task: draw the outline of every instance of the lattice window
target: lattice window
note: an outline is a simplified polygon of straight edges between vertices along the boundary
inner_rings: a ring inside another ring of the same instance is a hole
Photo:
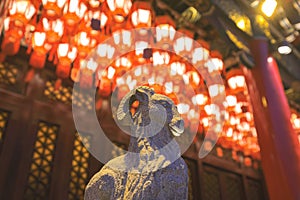
[[[37,137],[35,143],[34,148],[30,170],[27,182],[27,185],[24,196],[24,199],[33,200],[45,200],[49,195],[49,190],[51,179],[52,165],[54,157],[56,140],[59,129],[60,128],[56,125],[45,122],[39,122],[38,125]]]
[[[47,81],[46,83],[46,87],[44,91],[44,95],[48,98],[52,100],[57,101],[68,104],[71,104],[72,96],[72,89],[71,87],[67,87],[61,86],[57,89],[55,89],[55,81]]]
[[[240,177],[233,178],[228,176],[226,176],[224,186],[225,184],[225,191],[224,189],[225,195],[225,199],[236,200],[244,199],[242,195],[242,189],[243,191],[242,185],[243,185],[242,181]]]
[[[6,62],[2,63],[0,63],[0,82],[1,84],[12,85],[16,84],[17,80],[18,73],[18,69],[17,66],[10,64]]]
[[[88,94],[84,94],[76,92],[72,93],[73,91],[72,87],[70,87],[60,86],[57,90],[55,87],[55,81],[47,81],[46,83],[46,87],[44,91],[44,95],[49,99],[55,101],[61,102],[69,105],[73,104],[80,107],[84,107],[85,109],[92,110],[93,108],[92,104],[93,98],[93,96]],[[73,93],[73,98],[72,96]]]
[[[264,198],[264,196],[261,183],[258,181],[250,179],[247,180],[248,186],[248,192],[247,199],[250,200],[263,200]]]
[[[204,199],[214,200],[218,200],[221,199],[220,190],[220,186],[218,174],[211,172],[205,170],[203,176],[203,196]]]
[[[90,154],[83,144],[88,145],[87,140],[88,142],[88,138],[81,138],[84,140],[83,142],[77,133],[74,141],[73,158],[72,164],[71,179],[69,186],[69,195],[68,193],[69,200],[83,200],[85,187],[88,181],[88,162]]]
[[[9,112],[2,110],[0,110],[0,154],[1,152],[3,143],[5,135],[5,133],[7,125],[9,118]]]
[[[75,91],[73,94],[73,100],[72,98],[73,102],[72,103],[77,106],[82,107],[86,108],[84,109],[92,110],[93,108],[92,102],[94,97],[93,96],[89,94],[85,94],[79,93]]]

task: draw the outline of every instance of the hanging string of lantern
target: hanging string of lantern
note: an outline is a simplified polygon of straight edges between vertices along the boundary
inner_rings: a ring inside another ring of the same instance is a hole
[[[98,87],[99,96],[108,97],[117,86],[119,99],[136,86],[138,81],[146,79],[147,84],[158,92],[169,96],[177,105],[179,112],[185,120],[186,129],[204,134],[210,128],[210,120],[220,114],[218,106],[212,102],[211,98],[226,90],[225,115],[225,124],[219,142],[222,146],[244,152],[254,157],[259,158],[259,148],[248,96],[244,77],[242,72],[238,67],[225,73],[223,59],[219,52],[210,50],[209,44],[202,39],[194,40],[194,32],[186,29],[180,29],[176,31],[176,23],[169,15],[155,16],[151,1],[125,0],[13,0],[4,25],[4,35],[1,47],[1,62],[8,56],[16,55],[21,45],[27,46],[27,52],[30,57],[29,61],[30,69],[26,77],[26,81],[30,81],[36,71],[43,68],[47,59],[56,66],[56,88],[60,87],[63,80],[70,78],[84,88]],[[206,82],[214,82],[214,74],[225,74],[226,81],[226,88],[218,83],[213,84],[207,88]],[[86,58],[94,48],[99,59],[95,60]],[[200,75],[192,65],[203,66],[203,70]],[[202,73],[208,73],[212,76],[211,80],[204,80]],[[134,74],[124,78],[123,74],[130,70],[134,70]],[[150,49],[153,42],[162,47],[161,49]],[[102,43],[109,37],[113,37],[112,44]],[[153,71],[143,66],[150,62],[153,66]],[[154,34],[149,34],[146,28],[154,27]],[[200,112],[192,108],[190,103],[199,108]],[[138,28],[134,35],[129,29]],[[111,61],[112,57],[118,55],[118,59]],[[155,70],[155,69],[163,68],[167,70]],[[107,66],[104,71],[99,70]],[[180,53],[183,57],[175,55]]]

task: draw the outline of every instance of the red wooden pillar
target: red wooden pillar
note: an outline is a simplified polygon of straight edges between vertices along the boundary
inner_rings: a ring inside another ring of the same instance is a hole
[[[262,163],[263,170],[265,177],[270,199],[275,200],[289,199],[294,200],[300,200],[300,192],[299,188],[300,184],[300,148],[298,140],[290,122],[290,109],[286,98],[277,66],[275,61],[271,59],[268,60],[268,44],[266,38],[254,38],[250,45],[250,48],[252,52],[255,63],[255,67],[251,70],[244,68],[245,75],[253,107],[254,118],[258,134],[259,144],[261,149]]]

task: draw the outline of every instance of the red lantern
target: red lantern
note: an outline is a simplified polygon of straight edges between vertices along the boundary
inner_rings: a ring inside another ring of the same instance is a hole
[[[183,76],[183,79],[186,85],[190,85],[194,88],[192,89],[197,89],[201,82],[201,78],[199,74],[195,71],[190,71],[186,72]]]
[[[46,48],[45,46],[46,46],[45,42],[46,40],[46,36],[45,32],[41,32],[35,31],[32,38],[32,44],[33,51],[30,57],[29,63],[32,67],[37,68],[43,68],[45,64],[46,58],[46,54],[49,49]]]
[[[25,26],[33,16],[36,12],[36,8],[34,4],[32,4],[30,0],[15,0],[14,2],[13,0],[12,6],[9,11],[10,17],[10,19],[13,24],[13,26],[23,28],[21,29],[25,28]]]
[[[1,46],[2,50],[2,57],[5,58],[5,55],[15,55],[19,50],[21,39],[23,37],[26,25],[36,12],[36,8],[34,4],[30,3],[32,2],[28,0],[15,0],[12,4],[10,9],[9,12],[9,17],[5,19],[4,25],[5,27],[5,36]]]
[[[129,52],[134,50],[133,40],[133,36],[132,31],[128,30],[130,29],[124,24],[120,25],[116,25],[112,27],[112,31],[113,41],[117,51],[121,53],[121,54]]]
[[[175,23],[171,17],[167,15],[163,15],[165,16],[160,16],[156,17],[155,24],[156,42],[157,45],[166,50],[171,48],[172,47],[171,43],[172,45],[175,35],[176,32],[175,27],[176,29]]]
[[[82,31],[77,34],[76,33],[75,40],[76,46],[78,50],[78,56],[81,58],[85,58],[97,44],[97,43],[96,39],[89,37],[89,35],[87,31]]]
[[[244,91],[244,89],[246,85],[245,78],[241,69],[239,68],[233,68],[233,69],[226,73],[226,77],[228,85],[232,90],[237,92],[242,91]]]
[[[5,33],[4,39],[1,46],[2,52],[3,54],[8,55],[15,55],[19,51],[21,39],[23,35],[23,31],[15,29],[10,29],[12,30],[7,30]]]
[[[193,42],[194,33],[186,29],[179,29],[175,37],[173,48],[176,54],[180,55],[180,56],[185,58],[185,59],[189,60],[192,58]]]
[[[108,97],[111,94],[112,90],[112,82],[109,78],[105,77],[102,77],[99,85],[99,92],[100,96],[104,97]]]
[[[151,27],[152,23],[152,21],[154,18],[154,14],[152,11],[153,9],[150,2],[140,1],[135,1],[133,5],[132,10],[130,17],[131,23],[134,28],[142,28]]]
[[[198,69],[202,67],[204,67],[203,66],[205,62],[209,57],[210,52],[209,51],[209,44],[206,42],[200,39],[201,40],[197,40],[195,44],[195,48],[193,49],[192,58],[192,62]]]
[[[223,64],[224,66],[222,59],[222,55],[217,51],[213,51],[210,53],[210,57],[206,62],[204,66],[207,68],[209,73],[217,72],[221,72],[223,69]]]
[[[98,65],[91,57],[87,62],[85,60],[81,60],[80,65],[80,69],[78,69],[80,72],[79,76],[80,86],[83,88],[90,88],[93,86],[94,76],[97,69]],[[72,73],[74,68],[73,66]]]
[[[99,7],[101,8],[89,10],[85,13],[84,18],[84,22],[85,26],[91,28],[90,35],[96,37],[99,35],[99,31],[105,27],[107,23],[109,23],[111,20],[106,11],[105,7]]]
[[[4,21],[6,18],[10,4],[11,4],[11,0],[3,0],[5,1],[1,1],[0,6],[0,30],[2,30],[2,29],[4,22]],[[0,33],[1,36],[1,31]]]
[[[165,66],[169,64],[171,59],[171,57],[169,53],[165,51],[164,51],[157,50],[153,52],[152,61],[153,59],[153,66],[159,67],[160,66]]]
[[[61,82],[61,79],[64,79],[69,77],[70,72],[71,68],[71,64],[75,59],[77,55],[77,51],[76,47],[69,47],[71,46],[67,43],[60,43],[58,46],[57,51],[57,55],[59,62],[56,68],[56,74],[58,77],[59,78],[57,82],[56,83],[56,89],[60,86]]]
[[[44,17],[42,20],[43,29],[45,32],[47,37],[46,38],[47,42],[51,44],[54,44],[58,42],[61,38],[64,32],[64,28],[63,21],[59,20],[61,19],[53,20],[48,20],[48,19]]]
[[[87,6],[85,4],[83,0],[69,0],[64,7],[63,12],[63,18],[65,22],[67,27],[72,29],[75,26],[79,24],[80,20],[82,20],[87,10]]]
[[[114,46],[108,43],[103,42],[98,45],[96,51],[97,54],[96,63],[97,61],[101,68],[101,70],[102,70],[106,68],[113,60],[112,59],[115,54],[115,50],[116,50]]]
[[[68,0],[42,0],[43,8],[43,14],[45,17],[49,19],[54,20],[61,16],[62,14],[62,10],[65,5],[67,1]]]
[[[113,17],[114,15],[114,20],[119,23],[123,22],[125,18],[129,13],[130,10],[132,6],[132,0],[106,0],[108,7],[112,14]]]

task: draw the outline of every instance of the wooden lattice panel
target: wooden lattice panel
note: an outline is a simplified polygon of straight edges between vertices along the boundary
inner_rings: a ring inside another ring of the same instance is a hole
[[[225,199],[235,200],[239,200],[243,199],[243,194],[242,192],[243,190],[242,186],[243,184],[240,176],[239,178],[238,176],[233,178],[233,177],[226,176],[225,181],[226,184],[224,184],[225,188],[224,193],[225,191]]]
[[[67,87],[61,86],[60,87],[56,89],[55,86],[55,81],[47,81],[46,83],[46,87],[44,91],[44,95],[49,99],[56,101],[62,102],[63,103],[70,104],[72,99],[72,89],[71,87]]]
[[[0,63],[0,84],[12,85],[16,84],[17,80],[18,73],[18,69],[17,66],[10,64],[6,62],[2,63]]]
[[[0,110],[0,154],[1,152],[3,143],[5,135],[5,133],[7,125],[9,118],[9,112],[2,110]]]
[[[203,199],[216,200],[220,200],[221,198],[220,190],[220,186],[218,174],[208,171],[205,170],[203,174]]]
[[[80,138],[77,133],[74,141],[73,158],[72,165],[71,178],[69,186],[69,191],[68,196],[70,200],[83,200],[85,187],[88,181],[88,166],[89,166],[88,162],[90,154],[83,144],[84,142],[86,146],[86,141],[81,141],[81,138]]]
[[[45,91],[44,89],[44,94],[48,99],[70,105],[73,103],[76,106],[80,107],[84,107],[85,109],[92,110],[93,108],[92,104],[93,100],[93,99],[92,95],[75,92],[73,94],[73,88],[71,87],[66,87],[62,85],[58,88],[55,88],[55,81],[47,81],[46,84]]]
[[[262,184],[258,181],[251,179],[247,179],[248,187],[248,200],[261,200],[265,199],[264,196],[262,186]]]
[[[57,135],[60,128],[56,125],[44,122],[38,122],[38,128],[37,135],[34,147],[30,170],[27,182],[26,191],[25,189],[24,199],[33,200],[43,200],[49,198],[49,192],[51,179],[51,175],[52,169],[55,150]]]

